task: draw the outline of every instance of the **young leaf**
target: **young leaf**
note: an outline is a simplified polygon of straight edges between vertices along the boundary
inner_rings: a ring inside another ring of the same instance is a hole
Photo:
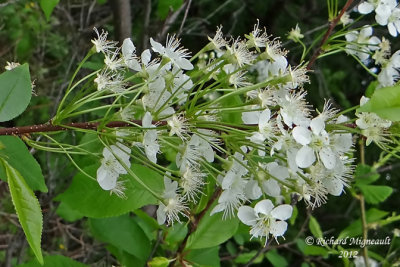
[[[266,255],[265,255],[269,262],[275,267],[283,267],[288,266],[288,263],[284,256],[279,255],[277,250],[275,249],[268,251]]]
[[[380,116],[381,118],[386,119],[393,121],[400,121],[400,85],[396,85],[398,86],[387,87],[376,90],[368,102],[362,106],[356,111],[360,112],[373,112]]]
[[[41,210],[39,202],[33,192],[29,187],[20,173],[4,160],[1,160],[6,171],[7,178],[12,200],[20,223],[24,231],[26,238],[36,257],[39,263],[43,264],[43,259],[41,249],[41,240],[43,221]]]
[[[100,240],[108,243],[116,247],[125,251],[139,259],[144,263],[150,254],[151,250],[149,240],[143,231],[133,219],[128,215],[128,214],[117,217],[106,218],[100,219],[90,219],[90,227],[93,234]]]
[[[353,237],[358,236],[362,234],[362,223],[360,218],[352,223],[342,231],[339,235],[337,239],[342,239],[346,237]],[[381,219],[386,216],[388,212],[380,210],[374,208],[370,208],[366,213],[366,217],[367,223],[372,223],[377,221]]]
[[[318,222],[315,218],[316,217],[310,216],[309,224],[309,228],[311,232],[314,236],[318,238],[322,238],[323,236],[323,234],[321,230],[320,226]]]
[[[186,261],[194,263],[193,266],[208,266],[219,267],[221,262],[219,256],[219,246],[209,248],[201,249],[196,249],[189,251],[185,257]]]
[[[93,218],[100,218],[118,216],[128,212],[133,211],[145,205],[154,204],[158,203],[157,199],[146,190],[138,183],[127,175],[122,176],[118,179],[124,179],[126,188],[125,193],[126,198],[123,199],[102,189],[97,182],[87,177],[82,173],[78,173],[74,178],[69,188],[63,193],[57,196],[55,200],[65,202],[71,208],[85,216]],[[157,173],[143,166],[133,164],[130,169],[148,186],[157,192],[163,192],[163,187],[162,177]],[[99,164],[95,164],[82,169],[87,173],[95,177]]]
[[[380,176],[379,173],[377,173],[375,169],[368,165],[359,164],[356,168],[355,173],[355,181],[356,185],[365,184],[365,185],[370,184],[374,182],[379,179]]]
[[[384,201],[386,198],[390,196],[393,191],[392,187],[387,186],[377,185],[358,185],[359,190],[360,189],[364,196],[366,202],[372,204],[377,204]]]
[[[9,71],[4,72],[0,76],[0,86],[1,90],[0,99],[0,122],[7,121],[11,120],[19,115],[25,110],[29,103],[31,98],[32,90],[31,80],[29,71],[28,64],[24,64]]]
[[[220,244],[224,242],[234,235],[238,228],[239,222],[237,218],[226,219],[224,220],[222,219],[223,213],[218,213],[211,216],[210,217],[210,213],[213,207],[213,205],[202,218],[199,223],[198,227],[195,232],[190,235],[187,242],[186,249],[196,249],[212,247]]]
[[[17,266],[20,267],[88,267],[88,265],[83,264],[79,262],[73,260],[67,257],[60,255],[50,255],[52,256],[48,256],[44,257],[44,264],[40,264],[35,260],[19,265]]]
[[[8,163],[20,173],[25,180],[29,187],[33,190],[38,190],[42,192],[47,192],[48,190],[46,186],[42,172],[40,166],[36,160],[29,151],[23,141],[19,138],[12,136],[0,136],[0,142],[3,142],[4,148],[0,152],[0,156],[7,160]],[[0,179],[6,179],[5,170],[0,164]]]
[[[49,21],[51,14],[59,2],[59,0],[40,0],[40,6],[44,13],[47,21]]]

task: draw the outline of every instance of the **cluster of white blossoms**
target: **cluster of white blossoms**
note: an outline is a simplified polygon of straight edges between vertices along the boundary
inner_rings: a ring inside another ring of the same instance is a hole
[[[393,86],[399,79],[400,73],[399,74],[400,60],[399,51],[397,51],[391,55],[391,47],[389,41],[384,37],[380,38],[373,35],[373,27],[369,25],[365,25],[358,29],[348,32],[345,36],[347,43],[345,48],[347,53],[352,55],[358,58],[374,72],[380,69],[378,76],[379,87]],[[387,26],[389,33],[392,37],[396,37],[400,31],[400,9],[397,0],[367,0],[360,3],[355,10],[362,14],[368,14],[375,11],[375,19],[378,24],[383,26]],[[376,67],[370,67],[373,61]],[[347,12],[345,16],[349,16]]]
[[[287,51],[281,48],[280,40],[269,37],[256,23],[253,31],[244,38],[224,39],[221,27],[200,52],[191,58],[187,50],[180,46],[180,41],[173,36],[168,36],[165,46],[150,38],[151,47],[137,56],[135,46],[129,38],[124,41],[121,48],[116,47],[115,42],[108,41],[104,31],[93,42],[97,51],[104,54],[105,68],[98,72],[95,82],[98,90],[115,99],[116,115],[111,116],[110,120],[117,118],[131,125],[123,129],[124,134],[116,134],[116,143],[104,149],[102,163],[97,173],[97,178],[102,189],[118,191],[118,175],[127,173],[125,169],[130,167],[131,162],[136,162],[150,167],[164,176],[164,192],[156,196],[159,200],[157,215],[158,222],[171,224],[189,216],[191,210],[201,198],[210,198],[204,188],[206,184],[216,184],[215,192],[216,204],[212,206],[211,214],[223,213],[223,219],[237,216],[244,223],[252,227],[250,232],[253,237],[277,238],[283,236],[287,227],[286,220],[292,216],[292,205],[284,204],[295,196],[313,208],[326,202],[329,195],[340,196],[353,175],[352,136],[348,130],[351,120],[340,114],[327,100],[321,112],[316,111],[306,102],[303,87],[309,80],[304,65],[292,67],[286,57]],[[357,124],[370,140],[380,142],[373,134],[368,134],[373,124],[369,118],[361,113]],[[371,36],[369,29],[362,29],[364,41]],[[116,130],[108,127],[108,133]],[[388,124],[381,123],[383,130]],[[254,200],[257,204],[249,206]]]

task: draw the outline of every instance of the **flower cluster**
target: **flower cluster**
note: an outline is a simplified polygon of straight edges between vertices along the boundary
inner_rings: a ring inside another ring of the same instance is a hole
[[[279,40],[268,35],[257,23],[251,33],[242,38],[224,39],[221,27],[217,29],[216,34],[200,52],[191,58],[189,53],[175,36],[168,36],[165,46],[150,38],[151,48],[138,55],[132,41],[127,38],[119,48],[114,41],[107,41],[107,33],[103,32],[93,41],[96,51],[104,55],[105,67],[97,72],[97,76],[94,80],[97,90],[95,96],[108,97],[115,99],[109,110],[117,111],[107,119],[115,120],[116,116],[129,126],[122,128],[104,128],[110,137],[115,130],[115,142],[104,149],[102,163],[96,175],[101,187],[106,190],[121,191],[117,179],[120,174],[126,174],[132,162],[144,163],[164,176],[163,193],[155,196],[160,200],[156,218],[160,224],[179,222],[201,198],[211,198],[205,192],[205,185],[211,183],[219,187],[220,195],[210,214],[222,213],[224,218],[238,216],[243,223],[252,226],[251,233],[253,237],[282,237],[288,227],[285,221],[292,216],[292,206],[281,203],[295,193],[310,206],[316,207],[326,202],[328,194],[339,196],[348,184],[353,172],[352,157],[352,136],[346,129],[347,117],[340,115],[328,100],[321,111],[317,112],[306,101],[303,85],[309,82],[305,65],[291,66],[286,57],[288,52],[282,48]],[[245,204],[253,201],[258,201],[254,208]],[[113,143],[109,136],[106,142]]]

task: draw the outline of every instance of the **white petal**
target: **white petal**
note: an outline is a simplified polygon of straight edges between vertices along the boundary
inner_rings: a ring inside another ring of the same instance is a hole
[[[102,165],[101,165],[99,169],[97,171],[97,180],[102,189],[106,190],[110,190],[115,188],[119,174],[113,171],[111,171]]]
[[[242,206],[238,209],[238,213],[237,215],[240,221],[247,225],[252,226],[256,224],[256,221],[257,217],[256,217],[254,209],[249,206]]]
[[[192,70],[193,68],[193,66],[190,61],[184,58],[179,58],[176,62],[180,68],[181,68],[185,70]]]
[[[272,219],[270,227],[270,233],[275,237],[283,236],[287,229],[287,223],[284,221],[273,221]]]
[[[343,191],[343,187],[344,187],[343,183],[338,179],[330,178],[326,178],[322,180],[323,185],[325,186],[329,194],[336,196],[340,196]]]
[[[373,28],[370,26],[366,26],[368,27],[363,27],[360,31],[360,36],[366,37],[371,36],[373,32]]]
[[[126,38],[123,42],[122,47],[122,52],[124,59],[128,59],[132,57],[134,54],[136,50],[136,49],[133,43],[130,38]]]
[[[150,128],[152,125],[152,114],[151,116],[150,112],[146,112],[142,119],[142,127],[146,128]]]
[[[292,206],[287,204],[283,204],[276,207],[271,211],[271,216],[277,219],[282,220],[286,220],[290,218],[292,216],[293,208]]]
[[[353,144],[352,137],[351,133],[346,133],[344,134],[336,134],[335,137],[334,146],[335,150],[341,153],[345,153],[349,151]]]
[[[315,162],[316,158],[313,149],[307,146],[304,146],[297,152],[296,157],[296,164],[301,168],[307,168],[313,164]]]
[[[264,214],[265,215],[269,215],[271,211],[274,207],[274,206],[271,201],[272,200],[266,199],[263,200],[259,202],[255,205],[254,210],[257,214],[260,213]]]
[[[397,30],[393,23],[389,23],[388,26],[389,33],[394,37],[397,37]]]
[[[265,181],[263,181],[262,186],[264,192],[268,195],[272,197],[277,197],[281,195],[281,190],[279,185],[277,181],[273,179],[269,179]]]
[[[325,129],[325,124],[324,119],[320,116],[317,117],[311,120],[310,126],[314,134],[317,135],[323,130]]]
[[[319,153],[320,158],[324,165],[327,169],[332,169],[335,167],[336,161],[336,156],[332,150],[329,147],[325,147],[321,149]]]
[[[244,192],[247,198],[250,199],[254,200],[259,198],[262,194],[261,188],[259,186],[257,181],[253,180],[249,180],[246,184],[246,186],[244,190]]]
[[[165,50],[164,46],[163,46],[159,43],[155,41],[151,38],[150,37],[150,42],[152,46],[153,51],[154,51],[160,54],[164,54]]]
[[[147,49],[143,51],[141,55],[141,59],[143,64],[147,65],[150,62],[151,58],[151,53],[149,49]]]
[[[164,223],[166,219],[165,209],[165,205],[161,203],[160,204],[158,208],[156,214],[157,212],[157,221],[159,225],[165,224]]]
[[[252,111],[248,112],[243,112],[242,115],[242,120],[244,124],[257,124],[259,123],[259,119],[261,112],[259,111]]]
[[[277,178],[281,180],[283,180],[289,177],[289,172],[287,168],[279,165],[275,162],[272,162],[267,164],[267,169],[270,174]]]
[[[368,2],[364,1],[366,2],[361,3],[358,7],[358,12],[362,14],[367,14],[373,11],[374,10],[374,6]]]
[[[226,206],[227,205],[221,204],[217,204],[210,213],[211,216],[214,214],[222,211],[225,210]]]
[[[311,141],[311,131],[310,131],[306,128],[302,126],[297,126],[293,129],[292,134],[293,138],[300,144],[304,146],[310,143]]]

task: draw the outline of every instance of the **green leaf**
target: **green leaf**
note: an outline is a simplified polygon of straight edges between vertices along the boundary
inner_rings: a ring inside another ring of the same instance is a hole
[[[170,260],[164,257],[157,257],[153,258],[150,262],[149,260],[148,265],[150,267],[168,267],[168,266],[170,262]]]
[[[4,147],[0,152],[0,156],[3,155],[2,157],[14,168],[24,177],[26,182],[32,190],[38,190],[42,192],[48,192],[40,166],[36,160],[29,151],[23,141],[19,138],[12,136],[0,136],[0,142],[3,143]],[[0,167],[0,179],[6,180],[5,170],[1,164]]]
[[[328,255],[328,251],[326,248],[319,246],[313,245],[309,245],[304,242],[305,241],[301,239],[297,239],[296,242],[297,245],[300,251],[305,255],[317,256],[321,255],[322,256],[326,256]]]
[[[368,165],[359,164],[356,168],[355,173],[355,181],[356,185],[365,184],[365,185],[370,184],[374,182],[379,179],[380,175],[376,171],[374,168]]]
[[[240,264],[245,264],[249,262],[257,253],[257,251],[253,250],[253,251],[245,253],[241,253],[239,256],[234,259],[234,262]],[[252,262],[255,264],[261,263],[263,261],[264,257],[264,256],[261,252],[261,254],[257,256],[257,258]]]
[[[381,88],[375,91],[369,101],[358,109],[357,112],[373,112],[380,116],[381,118],[386,119],[393,121],[400,121],[400,85],[396,85],[396,86]]]
[[[211,216],[210,217],[210,213],[214,206],[213,204],[199,222],[198,227],[189,237],[187,242],[186,249],[195,249],[206,248],[216,246],[224,242],[233,236],[236,232],[238,228],[239,222],[237,218],[226,219],[224,220],[222,219],[223,213],[218,213]]]
[[[57,5],[59,2],[59,0],[40,0],[40,6],[44,13],[47,21],[49,21],[51,15],[54,9]]]
[[[73,260],[67,257],[60,255],[50,255],[52,256],[48,256],[44,257],[44,264],[39,263],[35,260],[30,261],[30,262],[19,265],[17,266],[20,267],[87,267],[88,265],[83,264],[79,262]]]
[[[388,186],[378,185],[358,185],[359,190],[360,189],[364,196],[366,202],[372,204],[377,204],[384,201],[392,194],[393,190],[392,188]]]
[[[91,230],[95,237],[102,241],[110,244],[125,251],[141,260],[144,263],[150,254],[151,251],[150,242],[146,235],[137,223],[128,214],[117,217],[99,219],[89,219]]]
[[[183,4],[183,0],[159,0],[158,2],[157,11],[157,15],[161,20],[165,20],[171,10],[174,11],[178,10],[182,5]]]
[[[348,237],[354,237],[358,236],[362,234],[362,223],[360,218],[352,223],[342,231],[339,235],[337,239],[342,239]],[[374,208],[370,208],[366,213],[366,219],[367,223],[372,223],[377,221],[381,219],[386,216],[390,212],[382,211]]]
[[[146,190],[138,183],[127,175],[120,176],[119,179],[125,180],[125,193],[126,199],[119,198],[114,194],[110,195],[110,192],[102,189],[97,182],[89,178],[82,173],[78,173],[73,179],[72,183],[68,189],[63,193],[57,196],[55,200],[65,202],[71,208],[85,216],[93,218],[100,218],[116,216],[135,210],[146,205],[158,203],[157,199]],[[145,183],[151,188],[157,192],[163,192],[163,178],[157,173],[143,166],[133,164],[131,168],[134,173]],[[96,164],[83,169],[87,173],[95,177],[99,164]]]
[[[68,205],[66,202],[61,202],[59,206],[58,206],[56,210],[56,214],[65,220],[69,222],[73,222],[80,219],[84,217],[81,213],[70,207]]]
[[[19,115],[25,110],[29,103],[31,98],[32,90],[31,81],[28,64],[24,64],[9,71],[4,72],[0,76],[0,86],[1,90],[0,99],[0,122],[7,121],[11,120]]]
[[[283,256],[279,255],[276,249],[272,249],[274,250],[271,250],[265,255],[269,262],[275,267],[284,267],[288,266],[288,262],[287,261]]]
[[[194,263],[193,266],[201,266],[203,267],[208,266],[219,267],[220,265],[219,250],[219,246],[214,247],[201,249],[195,249],[190,251],[186,254],[185,259],[186,260],[191,263]]]
[[[43,259],[41,249],[41,240],[43,221],[41,210],[39,202],[33,192],[29,187],[20,173],[6,162],[7,161],[2,160],[3,166],[5,167],[11,196],[18,218],[26,236],[26,238],[36,257],[39,263],[43,264]]]
[[[323,236],[323,234],[321,230],[320,226],[318,222],[315,218],[316,217],[310,216],[309,224],[309,228],[311,232],[314,236],[318,238],[322,238]]]

